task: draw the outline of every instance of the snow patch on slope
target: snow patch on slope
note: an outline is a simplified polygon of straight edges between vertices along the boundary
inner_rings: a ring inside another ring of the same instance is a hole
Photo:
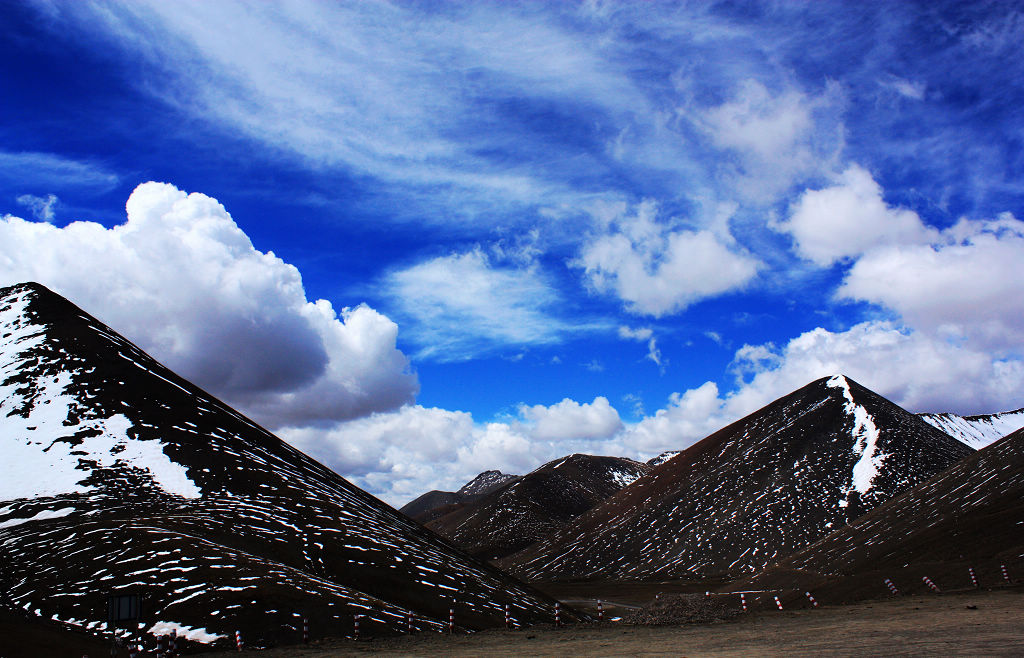
[[[610,477],[615,484],[621,488],[628,486],[641,477],[644,474],[638,470],[623,470],[617,469],[609,472]]]
[[[77,417],[76,410],[88,406],[67,390],[80,370],[64,370],[55,375],[40,377],[30,387],[12,380],[28,359],[40,358],[29,351],[43,343],[46,337],[45,327],[33,324],[26,313],[32,292],[26,291],[0,302],[10,306],[0,311],[0,500],[89,492],[95,487],[82,484],[94,468],[126,465],[148,471],[155,483],[169,493],[191,498],[201,497],[201,490],[188,478],[186,469],[166,457],[161,442],[133,439],[128,435],[132,422],[122,414],[70,422]]]
[[[950,413],[932,413],[920,414],[921,418],[930,424],[972,448],[981,449],[1024,426],[1024,408],[1018,410],[988,415],[962,416]]]
[[[0,522],[0,528],[11,527],[23,524],[28,522],[63,517],[75,512],[77,508],[71,507],[67,507],[54,510],[44,510],[39,512],[33,516],[28,518],[14,518]],[[0,511],[2,514],[6,509]]]
[[[188,640],[208,644],[227,636],[208,632],[205,628],[196,628],[180,624],[176,622],[156,622],[147,632],[155,636],[170,635],[173,629],[178,637],[183,637]]]
[[[854,400],[847,381],[843,375],[835,375],[826,382],[829,387],[841,389],[846,400],[844,409],[853,419],[854,424],[852,434],[854,439],[853,452],[861,457],[853,468],[850,487],[846,491],[846,496],[839,505],[845,507],[848,502],[848,495],[854,491],[865,494],[872,488],[872,482],[877,475],[887,455],[878,451],[879,432],[872,417],[864,407],[857,404]]]

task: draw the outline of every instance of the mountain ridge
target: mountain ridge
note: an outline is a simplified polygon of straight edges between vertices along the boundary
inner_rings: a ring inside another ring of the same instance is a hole
[[[515,574],[533,580],[592,578],[633,579],[696,577],[756,571],[815,540],[974,451],[915,416],[842,375],[817,380],[718,431],[659,466],[646,477],[604,501],[546,539],[497,562]]]
[[[484,559],[497,559],[543,538],[569,521],[647,473],[651,469],[647,465],[627,458],[573,454],[546,463],[528,474],[507,482],[476,499],[428,523],[427,527],[446,537],[471,554]]]

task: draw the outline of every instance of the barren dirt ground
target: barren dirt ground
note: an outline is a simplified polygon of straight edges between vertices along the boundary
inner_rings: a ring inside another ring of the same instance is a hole
[[[327,639],[310,645],[258,652],[261,657],[317,658],[373,655],[414,656],[858,656],[1024,656],[1024,591],[1018,588],[947,595],[916,596],[815,609],[756,612],[731,622],[667,627],[626,626],[611,623],[558,629],[549,627],[512,631],[491,631],[452,637],[435,634],[359,641]],[[218,655],[245,655],[235,652]]]

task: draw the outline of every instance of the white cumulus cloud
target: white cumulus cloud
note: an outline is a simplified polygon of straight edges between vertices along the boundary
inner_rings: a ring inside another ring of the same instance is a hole
[[[876,248],[863,255],[851,268],[838,292],[839,297],[880,304],[897,312],[906,323],[918,329],[950,337],[959,337],[976,346],[993,350],[997,353],[1022,353],[1024,340],[1024,223],[1007,214],[996,220],[984,221],[963,221],[942,232],[934,244],[895,244]]]
[[[507,473],[524,474],[551,460],[576,452],[622,455],[623,447],[612,438],[623,428],[618,413],[605,398],[599,397],[589,404],[567,399],[553,405],[519,405],[519,415],[504,422],[476,423],[469,413],[414,405],[338,424],[326,430],[314,428],[284,428],[279,433],[283,438],[388,502],[398,506],[431,489],[455,490],[484,470],[497,469]]]
[[[689,230],[658,221],[656,204],[644,203],[639,206],[635,214],[619,216],[604,230],[585,243],[573,265],[583,270],[585,280],[596,292],[612,294],[622,300],[630,312],[658,317],[677,312],[700,300],[742,288],[756,275],[759,262],[726,241],[720,234],[707,230]]]
[[[924,225],[918,215],[911,210],[891,207],[884,201],[881,188],[868,171],[857,165],[851,165],[838,178],[835,185],[821,190],[809,190],[803,193],[793,207],[787,221],[781,223],[778,228],[792,236],[798,253],[818,265],[827,266],[844,259],[855,258],[875,247],[888,244],[928,244],[938,239],[938,232]]]
[[[0,281],[5,285],[31,280],[44,284],[106,322],[176,372],[221,397],[271,427],[345,419],[394,408],[412,400],[419,386],[406,357],[396,349],[397,325],[367,306],[342,309],[339,314],[327,300],[307,301],[298,269],[269,252],[259,252],[218,201],[202,194],[188,194],[168,184],[145,183],[137,187],[128,200],[126,222],[108,229],[93,222],[74,222],[62,228],[9,216],[0,219],[0,242],[5,246],[0,261]]]
[[[623,427],[618,413],[605,397],[598,397],[591,403],[580,403],[567,398],[551,406],[538,405],[530,406],[523,405],[518,408],[522,418],[531,425],[529,431],[530,435],[538,439],[552,441],[564,439],[604,439],[612,436]]]

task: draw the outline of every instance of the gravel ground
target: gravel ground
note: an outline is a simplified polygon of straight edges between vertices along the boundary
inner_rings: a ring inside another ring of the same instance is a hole
[[[846,605],[777,612],[765,611],[737,616],[727,621],[665,625],[599,624],[563,628],[539,627],[514,631],[497,630],[453,637],[436,634],[360,641],[326,639],[309,645],[257,652],[265,658],[328,658],[371,655],[416,656],[782,656],[1024,656],[1024,589],[989,590],[949,595],[911,596]],[[714,616],[712,605],[680,597],[660,602],[634,613],[643,616]],[[246,655],[232,652],[221,656]]]

